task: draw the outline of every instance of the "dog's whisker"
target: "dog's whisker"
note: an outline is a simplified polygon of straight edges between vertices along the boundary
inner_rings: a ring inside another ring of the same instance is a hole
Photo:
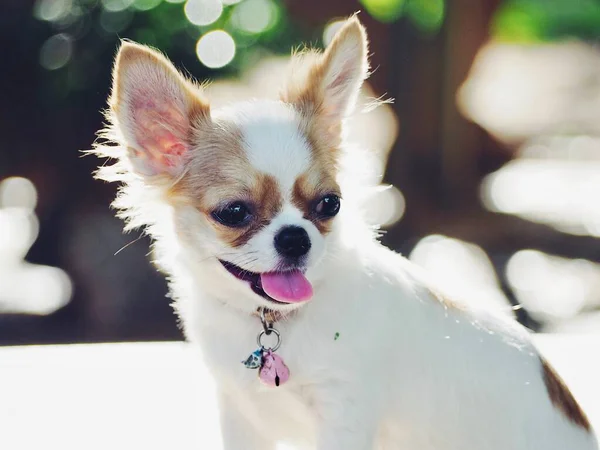
[[[140,240],[144,237],[144,233],[142,233],[142,234],[132,241],[126,244],[116,251],[113,256],[115,256],[117,255],[130,246],[134,244]]]

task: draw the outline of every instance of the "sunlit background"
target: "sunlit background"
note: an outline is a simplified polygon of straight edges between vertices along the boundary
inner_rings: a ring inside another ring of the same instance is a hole
[[[111,64],[121,37],[160,48],[184,71],[201,80],[212,80],[208,93],[216,106],[243,98],[277,95],[291,50],[303,43],[320,48],[328,43],[343,18],[358,10],[371,38],[373,74],[360,99],[365,107],[350,120],[351,139],[373,152],[381,176],[371,181],[382,186],[367,207],[369,220],[383,225],[382,241],[428,270],[454,300],[486,304],[514,317],[532,330],[565,333],[592,333],[600,331],[600,54],[600,3],[593,0],[119,0],[4,0],[0,6],[0,39],[3,63],[0,76],[0,344],[59,343],[182,339],[168,302],[164,280],[148,262],[148,240],[135,233],[126,235],[108,207],[116,187],[92,181],[91,173],[98,161],[81,155],[80,150],[89,149],[103,120],[101,113],[109,91]],[[367,106],[378,98],[394,98],[396,102],[373,109]]]

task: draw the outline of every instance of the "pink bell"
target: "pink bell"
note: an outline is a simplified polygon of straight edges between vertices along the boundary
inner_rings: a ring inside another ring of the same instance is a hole
[[[289,380],[290,373],[288,368],[280,357],[271,350],[266,350],[263,355],[262,365],[259,371],[259,379],[265,384],[269,386],[280,386]]]

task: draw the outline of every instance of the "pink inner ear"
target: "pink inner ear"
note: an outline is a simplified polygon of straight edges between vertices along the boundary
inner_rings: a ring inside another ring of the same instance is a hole
[[[345,85],[350,80],[353,68],[353,65],[351,61],[345,63],[341,70],[334,79],[330,84],[329,82],[328,89],[334,90],[343,89]]]
[[[131,105],[133,132],[137,143],[146,158],[146,163],[154,174],[166,172],[172,172],[182,164],[184,156],[189,148],[187,141],[189,129],[189,119],[183,112],[181,107],[177,107],[173,100],[162,101],[159,105],[157,101],[147,98],[152,94],[141,95],[137,92],[136,98]]]
[[[327,84],[325,90],[327,109],[333,114],[344,114],[349,99],[352,95],[353,83],[355,81],[356,73],[356,69],[354,61],[350,60],[344,62],[340,70],[333,74],[334,78]]]

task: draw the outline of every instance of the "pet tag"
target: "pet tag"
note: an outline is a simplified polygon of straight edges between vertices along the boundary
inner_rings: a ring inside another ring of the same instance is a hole
[[[246,368],[252,369],[256,369],[260,368],[262,364],[263,352],[262,348],[259,348],[250,355],[246,360],[242,361]]]
[[[263,351],[262,361],[262,365],[259,371],[259,379],[265,384],[269,386],[279,386],[288,381],[290,373],[288,368],[280,357],[271,350],[270,349]]]
[[[258,369],[259,378],[265,385],[278,387],[288,381],[290,374],[289,370],[280,356],[275,353],[281,344],[281,340],[279,332],[271,326],[267,325],[262,314],[264,329],[257,335],[257,342],[260,347],[256,350],[242,362],[246,368],[253,369]],[[265,347],[262,342],[263,336],[273,334],[277,340],[273,347]]]

